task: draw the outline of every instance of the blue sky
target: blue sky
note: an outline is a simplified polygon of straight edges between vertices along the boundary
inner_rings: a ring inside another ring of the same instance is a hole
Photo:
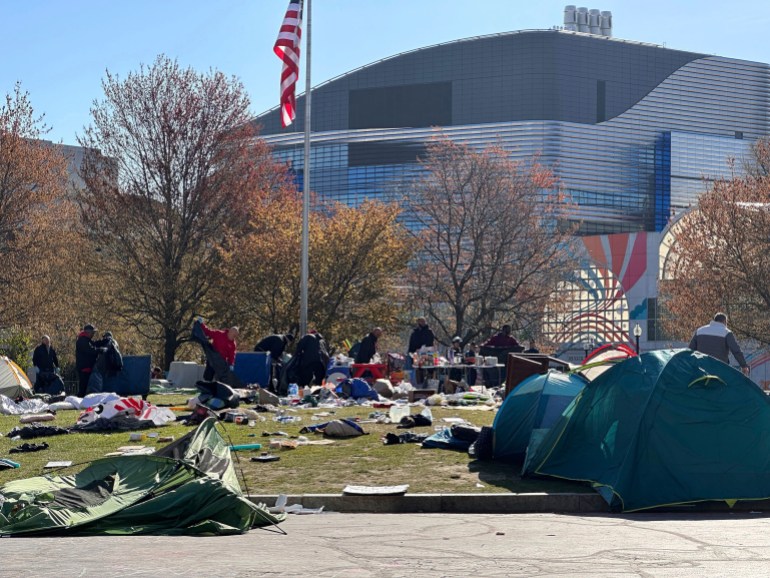
[[[18,79],[28,92],[37,112],[44,114],[51,131],[46,138],[72,145],[90,120],[89,109],[93,101],[102,97],[101,81],[107,69],[122,76],[163,53],[199,70],[215,68],[242,80],[251,99],[253,113],[260,113],[278,104],[280,62],[271,50],[288,0],[0,0],[0,93],[9,93]],[[314,85],[363,65],[411,49],[472,36],[523,29],[541,29],[562,24],[565,1],[542,0],[536,2],[459,0],[313,0],[313,40],[312,77]],[[576,4],[613,12],[615,37],[661,44],[673,48],[770,63],[770,5],[765,1],[717,2],[713,1],[603,0],[592,4]],[[304,61],[300,91],[304,88]]]

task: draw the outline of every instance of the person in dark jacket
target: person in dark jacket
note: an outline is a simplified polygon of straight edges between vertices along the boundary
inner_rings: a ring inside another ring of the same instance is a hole
[[[435,341],[435,335],[428,325],[425,317],[420,317],[416,319],[417,324],[410,336],[407,358],[411,359],[411,354],[415,353],[422,347],[434,347]],[[428,370],[427,377],[425,371],[421,369],[417,369],[415,373],[415,379],[417,384],[421,384],[425,382],[426,377],[433,378],[435,374],[435,370]]]
[[[321,334],[315,331],[311,331],[299,340],[296,351],[297,362],[298,386],[306,386],[312,383],[319,385],[323,382],[330,357],[326,343]]]
[[[379,327],[375,327],[367,336],[362,339],[354,360],[354,363],[361,364],[369,364],[374,356],[377,352],[377,342],[382,333],[382,329]]]
[[[93,337],[96,331],[94,326],[87,323],[79,334],[76,341],[76,346],[75,359],[79,382],[78,389],[78,397],[85,397],[89,380],[98,356],[101,353],[106,352],[106,344],[102,341],[94,341]]]
[[[529,346],[525,351],[524,349],[523,353],[532,354],[536,354],[540,353],[539,349],[536,346],[536,342],[533,340],[529,340],[528,344]]]
[[[254,349],[255,352],[269,352],[271,360],[271,377],[268,386],[268,390],[276,392],[276,387],[275,383],[280,377],[283,366],[282,358],[286,349],[294,340],[294,335],[290,333],[285,334],[276,334],[270,335],[264,338],[257,343]]]
[[[45,335],[41,339],[41,343],[34,349],[32,360],[33,365],[36,369],[36,378],[34,388],[35,392],[40,393],[45,393],[53,395],[58,395],[64,392],[64,384],[61,378],[58,374],[59,364],[57,353],[51,344],[49,336]]]
[[[122,355],[117,342],[110,331],[104,333],[101,341],[99,342],[102,346],[92,369],[86,390],[86,395],[93,393],[100,393],[104,391],[104,384],[106,379],[119,373],[123,367]]]
[[[294,340],[294,336],[290,333],[286,334],[274,334],[266,337],[259,341],[254,348],[254,352],[269,352],[273,362],[280,361],[283,354],[286,348]]]
[[[428,325],[425,317],[419,317],[417,320],[417,325],[413,330],[410,336],[408,351],[409,354],[415,353],[422,347],[433,347],[435,342],[435,335]]]

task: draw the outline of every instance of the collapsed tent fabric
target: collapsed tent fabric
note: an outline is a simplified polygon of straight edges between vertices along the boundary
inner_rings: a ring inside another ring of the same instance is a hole
[[[26,399],[16,403],[10,398],[0,394],[0,415],[17,415],[41,413],[49,410],[49,405],[39,399]]]
[[[207,419],[195,430],[152,455],[126,455],[95,460],[79,473],[62,477],[50,475],[9,482],[0,488],[0,535],[20,536],[40,534],[73,535],[185,534],[192,535],[222,535],[243,533],[254,527],[280,522],[286,516],[270,514],[264,506],[253,504],[242,494],[231,459],[229,446],[217,431],[215,419]]]
[[[14,400],[22,398],[27,399],[34,397],[33,387],[25,373],[18,365],[6,356],[0,356],[0,395],[3,395]]]
[[[494,459],[500,460],[522,458],[530,444],[538,445],[546,433],[559,419],[569,404],[587,384],[587,380],[578,375],[551,370],[547,373],[530,376],[513,389],[506,397],[496,416],[492,426],[494,433],[493,449]]]
[[[765,499],[770,497],[770,400],[753,382],[736,370],[716,359],[690,350],[667,350],[645,353],[614,366],[584,388],[546,437],[535,455],[529,455],[524,466],[525,472],[591,482],[614,510],[631,511],[661,506],[711,500]]]

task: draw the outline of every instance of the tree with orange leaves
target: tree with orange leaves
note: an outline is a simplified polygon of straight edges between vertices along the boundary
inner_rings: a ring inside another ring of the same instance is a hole
[[[753,147],[754,157],[745,175],[715,181],[709,191],[701,196],[696,206],[672,227],[674,238],[660,288],[660,294],[665,312],[662,323],[673,339],[688,340],[694,329],[707,322],[718,311],[724,311],[728,316],[730,326],[737,335],[753,339],[761,343],[770,344],[770,289],[766,280],[770,277],[770,179],[766,168],[770,166],[770,148],[767,140],[761,140]]]
[[[402,302],[397,288],[412,253],[407,232],[398,222],[399,211],[396,206],[366,201],[359,208],[336,204],[312,212],[309,231],[309,326],[318,330],[330,341],[339,342],[346,338],[358,338],[376,325],[395,328]],[[256,341],[265,332],[284,332],[298,327],[300,292],[300,259],[302,224],[302,204],[294,194],[269,199],[254,209],[249,233],[227,254],[227,273],[222,282],[234,288],[229,300],[219,303],[219,310],[233,313],[246,324],[245,338]]]
[[[411,267],[410,286],[414,304],[430,321],[439,338],[447,341],[458,334],[467,342],[507,322],[520,331],[537,332],[545,303],[558,283],[575,268],[570,253],[572,227],[559,225],[560,212],[565,206],[552,172],[533,158],[526,162],[513,162],[504,149],[493,147],[479,151],[445,138],[438,138],[429,144],[422,166],[424,173],[408,190],[408,215],[416,225],[411,231],[419,251]]]
[[[62,250],[72,223],[72,205],[67,196],[67,161],[59,147],[41,139],[47,131],[42,117],[36,116],[28,94],[17,84],[13,92],[7,95],[0,108],[0,262],[0,322],[3,328],[12,325],[28,328],[43,324],[53,312],[62,294],[61,288],[52,284],[56,272],[63,262]]]

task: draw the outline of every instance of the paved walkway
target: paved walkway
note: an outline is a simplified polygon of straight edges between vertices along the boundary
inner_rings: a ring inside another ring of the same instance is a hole
[[[605,577],[751,576],[770,575],[770,517],[746,513],[688,516],[677,515],[575,516],[544,514],[497,515],[425,514],[332,514],[292,516],[282,525],[288,536],[260,529],[243,536],[216,538],[129,537],[0,539],[0,577],[150,577],[239,576],[368,578],[373,577],[435,577],[596,576]]]

